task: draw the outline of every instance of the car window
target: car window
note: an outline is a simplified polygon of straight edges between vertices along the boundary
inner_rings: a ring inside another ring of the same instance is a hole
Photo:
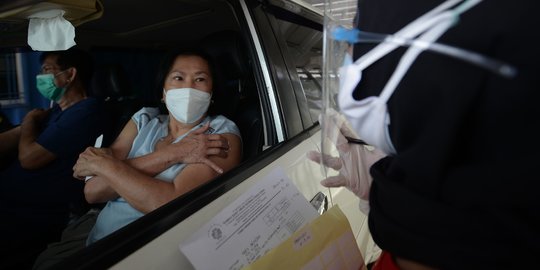
[[[301,84],[302,89],[306,99],[310,114],[313,124],[317,121],[322,108],[322,47],[323,33],[318,30],[281,19],[277,19],[278,25],[282,36],[286,41],[287,48],[294,64],[295,70],[290,73],[296,72]]]
[[[193,192],[181,197],[115,232],[81,254],[90,254],[93,262],[101,260],[104,265],[116,260],[160,234],[245,181],[259,181],[262,170],[272,162],[279,161],[280,166],[298,166],[294,171],[297,179],[313,179],[319,168],[305,160],[305,152],[312,149],[318,127],[316,123],[322,107],[322,17],[305,17],[306,23],[301,20],[305,14],[294,13],[298,3],[289,0],[293,11],[276,11],[261,1],[237,1],[157,0],[151,3],[141,0],[133,0],[128,3],[135,8],[126,13],[126,3],[115,1],[104,1],[104,12],[101,18],[77,26],[77,44],[91,53],[94,59],[94,76],[89,91],[105,103],[107,129],[110,133],[101,146],[107,147],[134,113],[143,106],[164,106],[159,99],[163,89],[156,86],[155,75],[163,55],[173,49],[190,48],[204,44],[215,58],[221,85],[227,94],[216,99],[215,104],[221,103],[222,113],[236,123],[242,136],[244,162],[215,181],[210,181]],[[40,68],[39,60],[40,52],[29,51],[24,40],[18,41],[26,50],[19,55],[20,50],[0,57],[0,93],[3,100],[22,100],[22,104],[12,103],[2,108],[13,120],[16,114],[22,119],[30,108],[47,107],[51,104],[36,91],[35,77]],[[303,194],[309,199],[320,189],[317,180],[301,186]],[[126,250],[123,254],[103,252],[115,246]],[[300,169],[308,169],[308,174],[299,174]],[[116,241],[129,238],[136,242]],[[151,237],[137,238],[148,233]],[[21,75],[23,84],[17,83]],[[107,261],[108,256],[116,257]]]
[[[20,54],[16,53],[6,53],[4,54],[0,54],[0,103],[3,105],[14,103],[21,103],[23,100],[22,85],[23,81],[19,79],[20,68],[16,68],[21,64]]]
[[[35,77],[39,72],[40,67],[39,60],[40,52],[35,52],[22,50],[19,52],[14,52],[8,51],[0,53],[0,106],[3,112],[10,120],[14,124],[19,125],[25,115],[30,109],[39,107],[46,108],[50,106],[50,102],[40,95],[35,89]]]

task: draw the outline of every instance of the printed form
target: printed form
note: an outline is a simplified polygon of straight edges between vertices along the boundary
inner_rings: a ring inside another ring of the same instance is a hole
[[[293,233],[319,216],[317,212],[287,176],[282,169],[275,169],[263,179],[257,183],[216,216],[189,239],[180,244],[180,248],[196,269],[227,269],[231,270],[242,269],[288,238]]]

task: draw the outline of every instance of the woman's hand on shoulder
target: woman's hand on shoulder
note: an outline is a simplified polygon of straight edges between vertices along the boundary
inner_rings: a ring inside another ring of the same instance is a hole
[[[236,166],[241,162],[242,150],[241,140],[239,136],[229,133],[220,135],[227,140],[229,146],[225,156],[211,155],[204,159],[209,163],[201,164],[191,164],[189,165],[177,175],[174,181],[174,187],[175,191],[173,197],[168,198],[168,200],[175,198],[191,190],[196,187],[213,179],[223,172],[228,171]],[[218,171],[213,167],[209,168],[206,164],[214,164],[220,168],[222,168],[222,171]]]
[[[209,123],[190,133],[183,139],[177,143],[172,144],[166,149],[173,160],[177,163],[184,163],[188,164],[201,163],[208,165],[214,170],[219,173],[223,173],[223,169],[209,159],[210,156],[216,156],[226,158],[230,147],[228,139],[224,136],[220,134],[204,134],[209,128]]]

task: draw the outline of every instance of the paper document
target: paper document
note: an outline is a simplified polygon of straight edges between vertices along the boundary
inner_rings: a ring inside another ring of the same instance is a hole
[[[186,256],[196,269],[230,269],[241,269],[248,265],[285,240],[294,232],[317,217],[317,212],[295,186],[282,169],[276,169],[257,183],[217,215],[198,231],[188,240],[180,244],[180,249]]]
[[[336,205],[322,215],[311,222],[296,232],[284,242],[274,248],[252,264],[242,270],[272,270],[276,269],[299,270],[329,270],[333,269],[346,270],[366,270],[364,263],[363,257],[359,249],[349,223],[346,217],[337,205]]]

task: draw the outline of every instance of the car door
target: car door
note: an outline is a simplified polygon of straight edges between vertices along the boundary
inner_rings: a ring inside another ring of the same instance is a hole
[[[367,229],[366,217],[358,210],[358,199],[350,192],[343,188],[326,189],[318,183],[325,177],[320,165],[305,158],[307,152],[320,150],[321,134],[317,119],[321,108],[322,14],[311,8],[293,1],[265,1],[233,0],[227,1],[239,24],[248,48],[246,52],[251,60],[264,128],[264,151],[256,157],[246,161],[239,166],[216,179],[152,212],[63,261],[58,267],[91,269],[102,268],[125,269],[192,269],[191,264],[179,250],[178,246],[233,201],[276,168],[282,168],[308,201],[317,196],[328,201],[328,207],[338,204],[348,218],[363,254],[373,254],[374,246]]]

